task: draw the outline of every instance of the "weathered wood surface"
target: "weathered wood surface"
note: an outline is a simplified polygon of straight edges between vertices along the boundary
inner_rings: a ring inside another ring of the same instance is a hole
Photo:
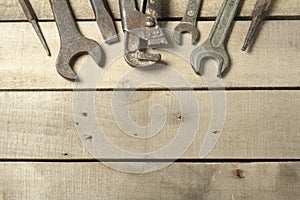
[[[298,87],[300,84],[300,65],[299,60],[300,50],[299,46],[300,42],[300,21],[267,21],[264,26],[253,48],[253,51],[245,53],[240,50],[250,22],[236,22],[228,46],[228,50],[232,59],[232,66],[227,76],[223,79],[225,87]],[[73,83],[66,80],[59,76],[55,68],[55,62],[59,48],[59,39],[56,27],[54,23],[40,23],[45,35],[48,43],[52,52],[52,58],[47,57],[45,52],[37,38],[35,33],[29,23],[0,23],[1,35],[0,48],[0,89],[68,89],[73,88]],[[122,42],[117,49],[110,50],[108,45],[102,45],[106,52],[118,52],[119,59],[117,59],[109,66],[101,80],[99,88],[115,88],[120,79],[128,72],[133,69],[126,64],[122,57]],[[185,78],[193,88],[202,88],[207,86],[201,77],[195,74],[188,61],[177,56],[172,53],[163,52],[163,59],[167,62],[169,67],[175,70]],[[86,36],[101,41],[101,36],[96,24],[92,22],[83,22],[79,24],[82,31]],[[202,22],[198,24],[201,31],[201,43],[206,39],[212,26],[213,22]],[[182,86],[176,82],[169,87],[179,88]],[[166,27],[173,27],[177,24],[171,22]],[[78,63],[82,63],[84,59],[80,59]],[[146,75],[146,72],[140,75]]]
[[[240,199],[297,200],[300,194],[300,163],[224,163],[216,164],[212,163],[200,164],[194,164],[190,163],[182,164],[175,164],[156,172],[147,174],[128,174],[113,170],[100,163],[19,163],[10,162],[8,163],[0,163],[0,200],[13,199],[63,199],[68,200],[97,199],[198,199],[214,200],[219,199],[229,200]],[[242,179],[235,174],[237,169],[243,170]]]
[[[299,91],[226,91],[227,103],[225,125],[218,142],[207,158],[238,158],[242,159],[261,158],[280,158],[287,159],[300,157],[300,135],[299,116],[300,96]],[[20,158],[41,159],[70,159],[93,158],[87,152],[80,140],[75,129],[76,125],[72,115],[82,115],[81,111],[72,112],[72,100],[73,92],[0,92],[1,105],[0,130],[0,158],[9,158],[16,159]],[[134,94],[128,106],[133,122],[141,126],[147,125],[150,121],[148,114],[150,107],[157,104],[162,105],[166,110],[167,118],[162,130],[156,136],[146,139],[142,139],[130,137],[119,129],[112,115],[111,102],[111,92],[98,91],[96,97],[96,113],[101,126],[109,139],[118,147],[134,152],[149,152],[154,151],[164,146],[174,138],[179,125],[191,121],[192,113],[181,113],[179,104],[171,92],[157,91],[139,91]],[[200,125],[195,139],[182,158],[198,158],[199,151],[208,128],[211,116],[211,103],[210,92],[200,91],[195,93],[199,100],[200,118]],[[162,118],[161,114],[152,116]],[[88,118],[91,113],[87,113]]]
[[[277,0],[273,2],[273,6],[270,12],[270,16],[299,16],[300,6],[300,1],[296,0],[282,1]],[[18,0],[3,0],[0,4],[0,20],[25,20],[24,14],[19,4]],[[182,17],[186,6],[181,0],[162,0],[163,18],[178,18]],[[89,0],[70,0],[70,2],[74,11],[75,15],[79,19],[95,19],[92,9],[92,7]],[[50,4],[48,0],[31,0],[32,5],[36,12],[38,17],[43,20],[53,20],[53,16]],[[202,9],[200,13],[200,17],[215,17],[219,10],[222,0],[204,0],[203,3]],[[244,1],[240,15],[241,16],[251,16],[255,3],[256,2],[252,0],[250,1]],[[114,17],[118,19],[120,18],[120,13],[118,4],[118,0],[108,0],[111,9]]]

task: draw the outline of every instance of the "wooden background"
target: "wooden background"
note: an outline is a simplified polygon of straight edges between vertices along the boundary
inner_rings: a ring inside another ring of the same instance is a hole
[[[74,83],[65,80],[58,75],[55,69],[55,62],[59,47],[59,37],[48,0],[30,0],[39,18],[41,27],[52,53],[52,58],[47,56],[30,24],[26,22],[25,17],[17,0],[0,0],[0,99],[1,103],[0,130],[0,200],[19,199],[182,199],[299,199],[300,193],[300,78],[300,0],[283,1],[274,0],[271,11],[251,51],[245,53],[240,50],[251,19],[251,14],[255,1],[245,0],[229,41],[228,50],[232,58],[232,69],[223,80],[226,89],[227,103],[227,114],[223,131],[218,143],[205,160],[199,160],[197,155],[208,127],[201,127],[193,144],[177,162],[159,171],[147,174],[128,174],[111,169],[93,159],[81,143],[76,131],[73,119],[72,100]],[[96,105],[98,116],[111,139],[122,148],[138,152],[143,151],[151,151],[165,144],[173,137],[180,122],[178,118],[179,110],[174,96],[166,94],[171,92],[148,86],[135,94],[130,104],[132,117],[136,123],[143,125],[148,124],[150,119],[146,114],[151,105],[159,103],[165,105],[168,110],[168,119],[165,127],[158,136],[148,140],[129,140],[114,122],[111,110],[111,93],[124,73],[132,70],[121,58],[116,60],[105,74],[97,90],[97,97],[102,101]],[[164,58],[168,65],[180,72],[191,84],[196,91],[204,124],[210,120],[210,97],[205,84],[199,76],[195,75],[189,63],[173,55],[165,53]],[[70,0],[80,28],[83,34],[102,43],[102,39],[96,24],[89,0]],[[201,34],[201,43],[206,39],[223,0],[204,0],[198,23]],[[168,28],[175,27],[184,11],[186,1],[180,0],[165,1],[163,3],[164,15],[163,24]],[[120,18],[117,0],[110,0],[109,3],[120,32]],[[174,81],[172,88],[186,92],[183,88]],[[243,174],[239,177],[236,169],[242,170]],[[84,57],[79,59],[77,66],[83,61]]]

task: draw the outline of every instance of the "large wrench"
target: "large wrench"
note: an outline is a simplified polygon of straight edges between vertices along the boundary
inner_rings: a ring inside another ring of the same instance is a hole
[[[226,49],[227,42],[229,38],[234,20],[237,13],[240,2],[240,0],[224,0],[214,25],[212,29],[208,39],[200,46],[193,50],[190,61],[196,73],[199,74],[203,64],[204,58],[210,58],[214,59],[219,62],[218,75],[219,77],[227,71],[230,65],[230,58]]]
[[[69,64],[73,64],[74,60],[80,56],[84,54],[90,54],[94,61],[99,65],[101,61],[101,49],[99,45],[96,41],[89,39],[83,36],[80,32],[75,21],[71,8],[67,0],[50,0],[50,1],[60,36],[61,47],[60,48],[59,54],[57,58],[56,64],[56,68],[59,74],[63,77],[70,80],[76,80],[77,76]]]
[[[188,0],[188,4],[183,18],[179,25],[176,26],[173,33],[174,39],[177,44],[180,44],[181,36],[182,33],[186,33],[187,32],[191,34],[192,36],[192,43],[196,43],[198,40],[200,36],[200,33],[197,27],[197,19],[202,1],[203,0]]]

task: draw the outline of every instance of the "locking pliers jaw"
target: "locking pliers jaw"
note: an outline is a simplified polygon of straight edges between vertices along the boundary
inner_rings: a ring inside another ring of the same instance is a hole
[[[119,0],[120,7],[121,11],[123,29],[125,33],[125,59],[127,63],[133,67],[139,68],[143,68],[148,67],[153,65],[161,60],[161,55],[157,54],[147,53],[146,50],[148,48],[158,48],[164,45],[168,44],[166,37],[162,29],[158,25],[157,20],[160,16],[161,5],[160,1],[156,0],[147,0],[146,6],[141,6],[145,8],[145,13],[137,10],[136,5],[134,0]]]

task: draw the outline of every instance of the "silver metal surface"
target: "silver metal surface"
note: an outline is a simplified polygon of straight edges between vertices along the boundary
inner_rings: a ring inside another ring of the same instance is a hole
[[[186,32],[191,34],[192,38],[192,43],[197,43],[200,37],[200,33],[197,27],[197,19],[202,2],[202,0],[188,0],[188,4],[183,18],[179,25],[176,26],[173,33],[174,39],[178,45],[179,44],[181,43],[181,34]]]
[[[124,57],[127,63],[133,67],[142,68],[148,67],[153,65],[161,60],[161,54],[154,54],[146,52],[146,49],[151,48],[159,48],[160,46],[168,44],[168,42],[162,30],[158,25],[157,19],[160,17],[161,7],[161,2],[156,0],[147,0],[145,5],[141,3],[140,9],[145,8],[145,11],[137,10],[135,0],[119,0],[123,29],[125,33],[125,53]]]

